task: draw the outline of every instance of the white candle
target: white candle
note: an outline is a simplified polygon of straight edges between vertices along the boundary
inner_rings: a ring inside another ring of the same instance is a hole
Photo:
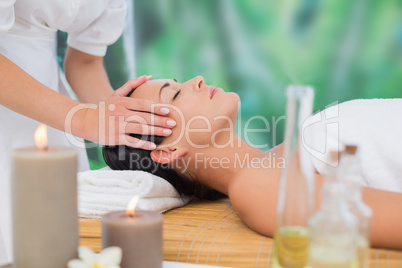
[[[149,211],[134,211],[136,201],[129,203],[134,205],[126,211],[116,211],[105,214],[102,218],[102,244],[103,248],[114,246],[119,246],[122,250],[122,257],[121,268],[162,268],[163,255],[162,240],[162,222],[163,218],[160,213]]]
[[[79,240],[78,233],[77,194],[77,154],[74,149],[66,148],[47,148],[46,142],[37,141],[37,145],[41,148],[29,148],[17,149],[11,152],[12,164],[12,197],[14,268],[64,268],[69,260],[77,257],[77,249]]]

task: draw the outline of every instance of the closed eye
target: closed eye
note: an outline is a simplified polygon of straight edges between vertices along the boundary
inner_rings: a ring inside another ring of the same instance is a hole
[[[175,100],[181,91],[181,89],[179,89],[175,95],[174,94],[173,100]]]

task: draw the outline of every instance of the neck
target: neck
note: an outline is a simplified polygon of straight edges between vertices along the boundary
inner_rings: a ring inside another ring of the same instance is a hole
[[[251,170],[255,171],[259,169],[267,169],[275,155],[263,151],[248,144],[235,134],[233,138],[233,143],[223,148],[216,148],[219,146],[210,146],[209,148],[201,149],[197,149],[192,155],[188,155],[189,162],[191,167],[188,171],[194,175],[201,183],[206,185],[225,194],[228,194],[228,189],[232,180],[247,170]]]

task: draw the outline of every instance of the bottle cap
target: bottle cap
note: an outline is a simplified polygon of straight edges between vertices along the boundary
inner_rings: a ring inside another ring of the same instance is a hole
[[[351,155],[355,155],[357,150],[357,146],[355,145],[345,145],[344,153],[345,152],[347,154]]]

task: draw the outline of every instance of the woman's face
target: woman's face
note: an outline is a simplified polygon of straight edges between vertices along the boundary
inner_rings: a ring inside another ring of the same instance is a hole
[[[233,131],[238,111],[240,98],[234,93],[226,93],[221,89],[206,85],[202,76],[198,76],[183,83],[179,83],[174,80],[168,79],[161,79],[149,81],[140,86],[132,93],[131,97],[150,100],[154,102],[167,104],[170,110],[169,117],[173,118],[177,123],[173,130],[172,135],[166,137],[161,145],[178,145],[191,146],[195,148],[205,148],[218,142],[219,136],[224,133],[223,128]]]

